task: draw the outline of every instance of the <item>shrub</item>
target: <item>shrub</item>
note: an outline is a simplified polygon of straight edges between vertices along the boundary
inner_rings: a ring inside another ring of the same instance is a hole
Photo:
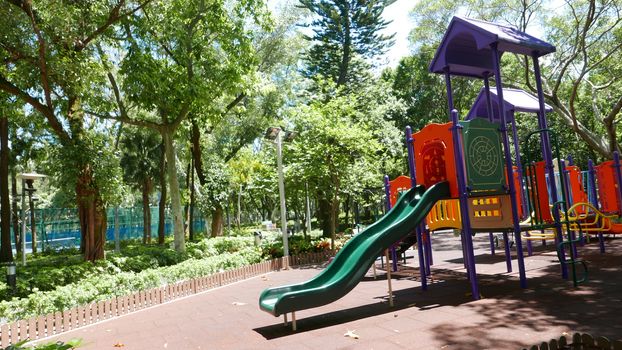
[[[123,296],[138,291],[158,287],[188,279],[209,275],[222,270],[233,269],[261,261],[261,252],[256,248],[247,247],[237,252],[217,255],[201,259],[192,258],[175,265],[157,268],[150,268],[140,272],[126,271],[115,274],[95,273],[77,282],[58,287],[50,291],[33,290],[31,294],[24,298],[0,302],[0,318],[4,321],[11,321],[68,309],[77,306],[108,299],[117,296]],[[98,266],[103,270],[108,267]]]

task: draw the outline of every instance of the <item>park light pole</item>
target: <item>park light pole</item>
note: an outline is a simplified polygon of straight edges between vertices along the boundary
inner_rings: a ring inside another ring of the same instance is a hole
[[[284,178],[282,160],[282,141],[288,142],[291,141],[295,138],[296,134],[295,132],[285,131],[284,136],[280,127],[269,127],[266,131],[265,138],[273,141],[276,143],[277,157],[277,164],[278,180],[280,203],[281,221],[281,225],[283,244],[283,251],[284,257],[289,257],[288,236],[287,227],[286,206],[285,197]]]
[[[21,178],[22,191],[21,196],[21,231],[22,253],[22,262],[23,266],[26,266],[26,213],[25,209],[26,203],[25,204],[26,190],[27,192],[26,186],[27,182],[29,184],[28,189],[30,196],[35,190],[33,184],[34,180],[38,179],[42,179],[46,177],[46,175],[35,173],[22,173],[17,176]],[[32,244],[37,244],[33,240]]]

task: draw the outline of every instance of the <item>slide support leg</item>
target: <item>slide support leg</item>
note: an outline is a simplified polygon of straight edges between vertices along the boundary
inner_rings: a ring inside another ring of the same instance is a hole
[[[389,268],[386,269],[388,286],[389,303],[390,307],[393,307],[394,306],[392,289],[391,278],[391,269]],[[385,250],[385,254],[388,260],[388,256],[389,254],[388,250]]]

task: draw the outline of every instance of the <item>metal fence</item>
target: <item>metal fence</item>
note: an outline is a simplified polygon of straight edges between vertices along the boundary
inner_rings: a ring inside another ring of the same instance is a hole
[[[37,248],[42,249],[64,247],[78,247],[80,243],[80,225],[78,217],[77,208],[47,208],[35,210],[35,228],[37,236]],[[143,222],[143,213],[142,206],[118,209],[118,222],[119,236],[121,240],[142,238],[144,229]],[[107,224],[106,239],[110,241],[114,240],[115,222],[115,208],[107,208]],[[193,219],[194,232],[206,232],[206,219],[195,209]],[[152,238],[156,240],[159,218],[159,212],[158,207],[151,207],[151,226]],[[30,214],[26,215],[26,248],[28,252],[32,247],[32,240]],[[170,208],[167,208],[165,218],[165,234],[169,236],[172,232],[172,217],[170,213]],[[14,248],[14,236],[12,232],[11,237]]]

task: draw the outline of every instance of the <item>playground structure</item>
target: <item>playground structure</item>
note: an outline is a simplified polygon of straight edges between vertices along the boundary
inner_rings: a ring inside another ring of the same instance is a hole
[[[266,289],[259,298],[259,308],[276,316],[292,313],[292,325],[295,331],[295,312],[329,303],[347,294],[361,279],[379,256],[402,240],[414,234],[417,245],[422,289],[427,289],[427,280],[432,262],[431,232],[452,229],[460,231],[464,261],[473,299],[480,299],[472,237],[477,233],[487,232],[491,240],[491,249],[494,254],[493,231],[502,233],[508,273],[512,271],[509,234],[513,234],[518,265],[520,287],[527,288],[522,239],[526,240],[529,255],[533,239],[554,238],[563,278],[567,280],[569,266],[575,286],[587,279],[587,264],[577,257],[576,244],[583,241],[584,233],[599,232],[601,239],[605,230],[613,231],[622,225],[612,224],[613,214],[622,215],[622,177],[617,153],[612,164],[606,162],[587,172],[593,175],[585,181],[583,174],[572,162],[567,166],[559,154],[556,137],[548,127],[546,115],[552,109],[545,105],[538,58],[555,51],[555,47],[541,40],[510,27],[461,17],[453,17],[429,68],[432,73],[443,74],[445,78],[450,122],[442,124],[430,124],[415,133],[406,127],[406,142],[408,149],[409,177],[402,176],[392,181],[385,177],[388,214],[349,241],[323,272],[309,281],[294,285]],[[503,88],[500,65],[501,56],[505,52],[528,56],[532,61],[537,98],[521,90]],[[484,85],[471,110],[464,120],[460,120],[453,104],[452,80],[455,76],[482,79]],[[518,140],[514,112],[536,113],[539,129],[532,132],[523,140]],[[520,144],[539,146],[542,159],[521,159]],[[584,278],[578,278],[577,264],[583,268]],[[495,79],[495,90],[490,87],[490,78]],[[510,149],[510,136],[514,147]]]

